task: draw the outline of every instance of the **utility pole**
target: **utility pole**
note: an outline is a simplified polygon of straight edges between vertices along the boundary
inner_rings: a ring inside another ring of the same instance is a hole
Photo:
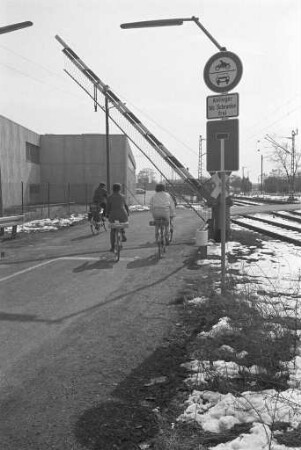
[[[261,153],[261,162],[260,179],[260,187],[261,195],[263,195],[263,155],[260,148],[259,147],[256,151]],[[260,143],[260,140],[257,140],[257,144]]]
[[[285,138],[288,139],[292,140],[292,146],[290,154],[291,155],[290,182],[290,189],[289,200],[294,200],[295,186],[296,165],[295,160],[295,137],[298,133],[298,129],[294,130],[292,130],[291,134],[292,135]]]
[[[261,195],[263,195],[263,156],[261,153]]]
[[[107,191],[110,192],[110,145],[109,126],[109,106],[108,97],[109,96],[105,95],[105,116],[106,120],[105,121],[106,125],[105,130],[106,128],[106,159],[107,183]]]
[[[242,166],[242,183],[243,193],[245,196],[245,181],[244,170],[246,167],[247,166]]]
[[[298,133],[298,130],[292,130],[292,135],[291,139],[292,141],[291,160],[291,178],[292,176],[291,183],[291,195],[290,195],[292,200],[294,199],[295,183],[295,175],[296,170],[295,163],[295,137]]]

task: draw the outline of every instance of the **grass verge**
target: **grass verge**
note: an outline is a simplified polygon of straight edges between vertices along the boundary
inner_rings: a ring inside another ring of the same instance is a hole
[[[196,254],[193,276],[186,279],[186,286],[176,300],[180,308],[182,333],[192,336],[186,349],[188,365],[187,378],[177,390],[176,394],[166,408],[162,409],[158,416],[159,432],[156,437],[140,448],[159,450],[208,450],[220,444],[230,442],[242,435],[250,433],[252,422],[237,423],[229,429],[220,429],[216,432],[206,430],[192,414],[190,420],[178,420],[187,405],[187,398],[197,391],[203,393],[212,391],[224,396],[231,395],[237,399],[237,409],[242,407],[239,399],[243,398],[252,414],[256,416],[259,424],[263,425],[266,435],[268,449],[273,441],[291,448],[301,443],[301,425],[292,429],[288,421],[279,419],[278,409],[284,408],[282,393],[292,387],[289,369],[298,353],[300,322],[297,306],[294,313],[286,313],[286,303],[279,286],[279,295],[275,303],[275,296],[257,286],[253,279],[244,279],[245,289],[236,290],[237,283],[242,284],[242,279],[237,279],[235,271],[229,271],[227,294],[222,296],[216,285],[220,275],[218,266],[206,265],[198,266]],[[254,233],[237,231],[232,238],[251,250],[249,255],[262,245]],[[265,403],[269,403],[268,417],[251,398],[264,391],[271,394]],[[237,251],[231,262],[243,262],[247,253]],[[292,410],[300,407],[291,403]],[[291,401],[286,399],[285,406]]]

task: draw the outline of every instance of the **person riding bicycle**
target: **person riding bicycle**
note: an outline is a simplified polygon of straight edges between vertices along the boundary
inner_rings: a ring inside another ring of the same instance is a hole
[[[168,224],[165,229],[166,242],[167,246],[169,242],[167,238],[168,233],[170,225],[172,228],[172,221],[176,214],[175,211],[175,205],[173,200],[170,194],[166,190],[165,185],[162,183],[156,184],[155,193],[150,200],[150,210],[153,216],[154,220],[159,219],[165,219]],[[156,239],[158,237],[156,234]]]
[[[103,210],[103,216],[106,216],[107,212],[106,210],[107,208],[107,202],[108,194],[105,183],[101,182],[94,192],[93,198],[93,202],[97,207],[100,211],[101,207]]]
[[[125,199],[124,195],[120,193],[121,189],[121,185],[119,183],[115,183],[112,188],[113,192],[107,199],[107,216],[110,223],[114,223],[114,221],[118,221],[122,223],[128,222],[129,210],[128,206]],[[111,229],[110,237],[110,241],[111,245],[110,251],[114,251],[114,229]],[[125,230],[121,228],[122,240],[124,243],[127,239],[125,235]]]

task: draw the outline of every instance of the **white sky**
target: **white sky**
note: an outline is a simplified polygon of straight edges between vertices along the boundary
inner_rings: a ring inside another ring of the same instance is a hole
[[[199,135],[206,136],[206,96],[215,94],[207,88],[203,79],[203,69],[207,60],[219,51],[194,23],[188,22],[180,27],[122,30],[119,24],[133,21],[196,16],[220,44],[240,57],[244,70],[240,84],[231,92],[239,92],[240,98],[240,177],[244,166],[244,174],[256,182],[260,174],[260,153],[256,152],[259,146],[264,153],[264,172],[268,172],[273,166],[268,160],[268,143],[263,139],[267,132],[283,142],[292,142],[281,138],[290,135],[292,131],[300,127],[300,108],[301,0],[67,0],[2,0],[0,6],[1,26],[28,20],[35,22],[33,27],[0,36],[0,81],[1,91],[0,114],[39,133],[103,133],[105,129],[103,112],[95,113],[92,100],[63,72],[64,61],[60,45],[53,36],[60,35],[92,70],[122,98],[130,109],[135,106],[135,113],[166,147],[197,177]],[[300,150],[300,138],[298,134],[295,147]]]

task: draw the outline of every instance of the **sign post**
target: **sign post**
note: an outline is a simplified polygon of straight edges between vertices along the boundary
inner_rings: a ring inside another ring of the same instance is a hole
[[[239,111],[239,101],[238,94],[229,93],[239,82],[241,78],[243,69],[241,61],[237,55],[228,51],[220,51],[209,59],[204,68],[204,81],[209,89],[223,95],[207,96],[207,119],[218,119],[216,120],[207,122],[207,170],[209,173],[216,172],[220,172],[221,180],[220,211],[217,211],[215,226],[219,215],[220,223],[221,257],[221,293],[225,293],[226,257],[225,247],[227,222],[226,211],[226,175],[225,171],[233,171],[238,170],[239,166],[238,135],[238,119],[229,119],[232,117],[238,117]]]
[[[226,258],[225,252],[226,234],[226,193],[225,170],[225,140],[229,139],[229,133],[219,133],[215,136],[220,142],[220,152],[221,166],[220,170],[221,174],[221,180],[222,184],[221,189],[221,292],[224,293],[225,291],[225,284],[226,266],[225,262]]]

